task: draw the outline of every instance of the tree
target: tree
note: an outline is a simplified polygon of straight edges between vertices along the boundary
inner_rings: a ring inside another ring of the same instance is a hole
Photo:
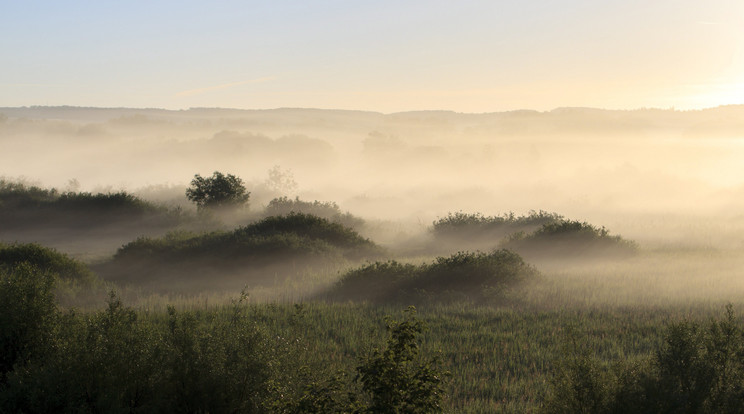
[[[195,175],[190,186],[186,191],[186,196],[190,201],[194,202],[199,210],[220,208],[225,207],[237,207],[245,205],[248,201],[251,192],[247,192],[242,179],[231,174],[226,175],[216,170],[211,177],[203,177],[198,174]]]

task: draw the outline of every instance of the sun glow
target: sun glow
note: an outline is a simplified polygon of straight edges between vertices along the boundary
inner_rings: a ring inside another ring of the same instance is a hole
[[[704,84],[692,85],[693,91],[686,100],[688,107],[697,109],[714,107],[728,105],[744,104],[744,77],[734,82],[719,82]]]

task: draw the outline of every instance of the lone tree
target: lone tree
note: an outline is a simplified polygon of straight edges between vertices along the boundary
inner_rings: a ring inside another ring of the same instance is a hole
[[[226,175],[216,170],[211,177],[205,178],[198,174],[195,175],[190,186],[186,191],[186,197],[197,205],[197,210],[214,209],[228,207],[239,207],[245,205],[248,201],[251,192],[247,192],[242,179],[231,174]]]

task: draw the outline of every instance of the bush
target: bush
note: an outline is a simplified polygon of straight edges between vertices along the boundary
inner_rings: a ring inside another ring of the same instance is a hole
[[[507,250],[496,250],[490,253],[480,253],[460,252],[448,257],[438,257],[433,263],[420,265],[402,264],[394,261],[373,263],[347,272],[330,292],[330,296],[341,299],[366,300],[375,302],[386,301],[409,301],[424,298],[429,298],[438,300],[461,297],[477,301],[491,301],[504,299],[508,291],[528,279],[537,275],[537,271],[523,261],[519,255]]]
[[[182,219],[179,209],[170,210],[165,207],[156,205],[124,191],[112,193],[68,192],[60,193],[55,189],[44,189],[22,183],[0,179],[0,225],[7,229],[37,227],[47,229],[51,226],[67,228],[76,230],[124,221],[149,219],[160,225],[172,225]]]
[[[25,364],[38,353],[42,352],[52,331],[57,311],[53,293],[55,276],[48,272],[40,270],[27,263],[21,263],[16,265],[0,267],[0,386],[5,383],[7,374],[17,367]]]
[[[304,383],[298,396],[283,395],[275,399],[271,407],[275,412],[290,413],[339,413],[371,414],[376,413],[432,413],[441,412],[444,395],[444,382],[449,373],[443,370],[438,355],[427,359],[421,355],[419,339],[425,328],[424,324],[416,318],[414,307],[408,307],[405,320],[399,322],[386,318],[387,340],[383,347],[376,347],[360,359],[353,382],[349,380],[350,376],[341,371],[331,375],[322,377],[313,376],[307,367],[301,368],[299,377]]]
[[[342,263],[346,261],[378,257],[382,251],[377,245],[352,230],[318,217],[297,213],[292,213],[286,216],[266,218],[256,223],[227,232],[222,231],[199,234],[187,232],[170,233],[161,238],[142,237],[121,247],[111,262],[100,265],[98,269],[101,275],[109,279],[133,282],[184,282],[188,280],[199,285],[214,285],[219,280],[238,287],[247,282],[262,283],[275,280],[278,276],[285,277],[288,270]],[[168,283],[169,288],[186,288],[185,284]],[[245,280],[246,272],[250,272],[250,279]],[[239,281],[235,275],[241,276]]]
[[[10,244],[0,243],[0,268],[7,267],[12,268],[22,263],[27,263],[42,272],[56,275],[63,280],[77,282],[81,283],[85,285],[89,285],[95,281],[96,277],[85,264],[66,255],[58,252],[54,249],[45,247],[35,243],[23,244],[18,243]]]
[[[350,229],[315,216],[297,213],[279,217],[269,217],[258,222],[229,232],[215,232],[200,234],[185,232],[170,233],[162,238],[140,238],[120,248],[116,254],[115,259],[140,258],[150,258],[158,260],[184,260],[204,258],[223,260],[259,259],[267,256],[278,257],[292,255],[332,253],[336,250],[349,257],[362,256],[379,253],[374,243]]]
[[[59,195],[56,189],[45,189],[32,185],[28,185],[22,182],[15,182],[0,178],[0,207],[4,210],[8,210],[12,208],[31,208],[55,202]]]
[[[265,336],[249,318],[244,305],[238,301],[230,313],[213,314],[211,318],[191,312],[180,314],[169,308],[167,323],[144,320],[133,310],[123,306],[116,296],[111,294],[107,310],[87,315],[68,314],[60,316],[56,325],[49,328],[48,351],[33,355],[24,367],[16,366],[5,387],[0,388],[0,412],[262,412],[262,408],[267,399],[273,358]]]
[[[546,403],[544,413],[574,413],[578,412],[605,413],[742,413],[744,397],[744,331],[740,322],[735,319],[730,305],[723,320],[711,321],[707,327],[691,322],[683,322],[670,325],[666,331],[663,344],[648,361],[622,364],[611,370],[602,369],[598,362],[585,353],[566,361],[554,379],[552,392]]]
[[[406,320],[400,322],[387,320],[387,329],[389,336],[385,348],[373,350],[371,354],[363,359],[357,369],[363,390],[369,395],[369,404],[363,412],[376,413],[434,413],[442,411],[441,403],[444,395],[443,381],[447,373],[440,368],[440,363],[437,357],[426,360],[419,358],[420,346],[417,339],[424,329],[423,323],[415,318],[415,308],[409,307]]]
[[[99,193],[95,194],[88,192],[81,192],[77,193],[71,192],[62,193],[55,203],[59,208],[80,213],[86,211],[106,212],[110,214],[127,214],[131,216],[143,215],[149,213],[160,213],[165,212],[165,208],[156,206],[143,200],[132,194],[122,191],[112,193]]]
[[[521,232],[515,233],[509,236],[501,246],[527,255],[548,256],[570,258],[576,256],[587,255],[626,256],[634,254],[637,250],[635,242],[626,240],[619,236],[610,234],[605,227],[596,227],[586,222],[567,220],[562,220],[556,222],[545,224],[535,231],[528,234]]]
[[[61,312],[55,307],[51,290],[54,278],[23,264],[9,272],[0,270],[0,402],[0,412],[46,413],[51,412],[114,412],[313,413],[440,412],[444,394],[443,381],[446,376],[437,357],[428,358],[421,355],[419,341],[424,328],[411,308],[404,322],[387,322],[388,341],[358,361],[355,380],[342,372],[332,376],[314,375],[307,370],[285,371],[299,362],[301,340],[267,334],[259,324],[255,310],[245,305],[245,293],[230,306],[208,310],[178,311],[169,306],[167,315],[138,312],[125,306],[112,291],[105,310],[87,313]],[[278,381],[297,383],[299,395],[292,393]]]
[[[267,206],[264,213],[267,216],[277,216],[286,215],[292,213],[302,213],[324,218],[350,228],[358,228],[364,225],[364,220],[347,212],[343,213],[337,204],[333,202],[321,202],[316,200],[312,202],[301,201],[298,196],[293,200],[285,196],[272,199]]]
[[[485,237],[498,238],[515,231],[533,229],[542,225],[562,220],[562,216],[541,210],[537,212],[533,210],[525,216],[515,216],[513,212],[499,216],[485,216],[480,213],[469,214],[460,212],[450,213],[445,217],[434,221],[432,225],[432,231],[436,237],[452,237],[456,238]]]

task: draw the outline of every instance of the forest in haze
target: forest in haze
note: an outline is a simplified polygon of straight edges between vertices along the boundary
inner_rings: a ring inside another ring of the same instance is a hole
[[[734,413],[744,408],[744,278],[744,105],[693,111],[650,109],[617,111],[583,108],[472,114],[438,111],[390,113],[305,109],[243,110],[200,108],[178,111],[151,109],[55,107],[0,108],[0,412],[84,412],[451,413],[530,412],[561,413]]]

